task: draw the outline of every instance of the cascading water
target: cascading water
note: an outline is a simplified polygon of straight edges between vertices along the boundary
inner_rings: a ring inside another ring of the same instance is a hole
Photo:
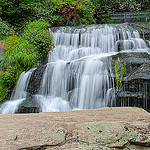
[[[55,47],[52,53],[49,54],[48,62],[45,70],[43,75],[42,82],[39,92],[34,97],[40,108],[40,111],[46,112],[53,111],[65,111],[79,109],[91,109],[108,106],[115,106],[115,94],[114,81],[111,75],[111,64],[107,56],[115,55],[119,51],[143,51],[147,49],[145,42],[141,39],[138,31],[134,28],[127,24],[120,25],[96,25],[73,27],[67,27],[53,28],[49,30],[53,35],[53,39]],[[9,111],[5,113],[10,113]],[[3,107],[2,105],[1,111]]]
[[[10,100],[2,104],[1,108],[0,109],[0,113],[3,114],[14,114],[18,109],[19,104],[21,104],[23,100],[24,101],[26,99],[27,91],[26,93],[28,85],[29,81],[29,80],[34,69],[29,70],[31,71],[26,72],[22,72],[22,74],[21,74],[16,87],[13,92],[11,96]]]
[[[74,27],[65,27],[49,29],[51,33],[52,31],[55,47],[54,52],[50,54],[48,63],[46,69],[44,73],[43,80],[39,94],[35,95],[41,107],[41,111],[62,111],[78,109],[91,109],[108,106],[115,106],[115,90],[113,80],[111,77],[111,66],[109,66],[109,60],[107,63],[105,59],[108,56],[113,55],[120,50],[141,50],[147,49],[145,42],[140,38],[139,32],[126,24],[122,25],[97,25]]]

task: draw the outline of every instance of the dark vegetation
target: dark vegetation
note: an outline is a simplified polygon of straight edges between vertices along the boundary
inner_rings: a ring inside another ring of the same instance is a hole
[[[26,71],[35,66],[40,62],[41,58],[49,52],[53,48],[51,35],[48,31],[48,27],[59,26],[89,24],[112,23],[111,15],[116,12],[136,12],[140,10],[150,10],[149,0],[110,0],[112,1],[104,0],[43,0],[0,0],[0,42],[1,46],[5,51],[5,53],[0,61],[0,66],[2,70],[0,73],[0,100],[4,99],[13,88],[17,81],[21,72]]]

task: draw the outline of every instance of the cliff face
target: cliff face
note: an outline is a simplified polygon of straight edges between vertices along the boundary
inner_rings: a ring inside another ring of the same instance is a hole
[[[147,110],[150,110],[150,55],[147,53],[143,53],[139,52],[141,53],[121,53],[112,57],[112,70],[115,77],[116,77],[115,68],[115,61],[117,61],[119,72],[119,77],[121,81],[121,65],[127,64],[126,65],[126,71],[124,77],[122,78],[121,87],[116,93],[116,102],[117,106],[134,106],[143,108]]]
[[[137,29],[139,29],[141,33],[141,39],[142,37],[145,41],[148,47],[150,48],[150,24],[146,23],[137,23],[133,24],[135,27],[137,27]]]
[[[120,74],[121,72],[121,65],[126,64],[126,72],[122,80],[122,85],[118,92],[117,91],[116,96],[117,106],[134,106],[143,108],[147,110],[148,111],[150,111],[150,53],[138,52],[140,53],[122,53],[115,56],[112,56],[112,68],[115,77],[116,77],[115,72],[115,63],[114,63],[117,59],[118,66],[120,66]],[[141,38],[143,38],[144,39],[146,43],[148,48],[150,48],[150,25],[148,24],[144,24],[140,23],[138,24],[133,24],[137,29],[141,31]]]

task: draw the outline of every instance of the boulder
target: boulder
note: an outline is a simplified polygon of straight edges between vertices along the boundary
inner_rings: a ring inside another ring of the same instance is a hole
[[[73,111],[67,112],[53,112],[25,114],[5,114],[0,115],[0,134],[0,149],[5,150],[45,150],[43,149],[51,150],[55,149],[66,150],[74,149],[89,150],[93,149],[97,150],[101,149],[104,150],[120,149],[124,150],[131,149],[136,149],[148,150],[150,146],[150,130],[149,126],[150,116],[147,112],[142,109],[138,108],[123,107],[113,108],[115,107],[110,108],[106,107],[108,108],[103,108],[92,110]]]
[[[32,75],[31,76],[27,91],[28,93],[32,95],[37,94],[40,88],[41,82],[42,82],[42,78],[44,71],[46,67],[46,65],[42,65],[44,66],[39,67],[33,71]]]
[[[34,97],[29,97],[31,98],[28,98],[21,103],[18,108],[18,111],[15,113],[39,113],[40,112],[40,108],[38,104],[38,103]]]

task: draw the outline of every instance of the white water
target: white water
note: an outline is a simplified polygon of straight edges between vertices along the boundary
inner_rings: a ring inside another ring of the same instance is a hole
[[[145,42],[141,39],[139,34],[137,30],[126,24],[120,25],[95,25],[75,27],[68,27],[54,28],[49,31],[53,34],[53,39],[55,47],[51,54],[50,52],[47,66],[43,75],[42,83],[40,89],[39,94],[34,95],[40,107],[40,110],[44,112],[55,111],[67,111],[71,110],[92,109],[102,107],[111,106],[115,106],[115,91],[113,78],[111,76],[111,66],[107,57],[115,54],[119,51],[146,51],[147,49]],[[20,97],[19,96],[23,92],[16,90],[18,97],[14,95],[12,99],[21,99],[4,103],[8,107],[1,106],[1,112],[10,113],[14,113],[17,109],[18,105],[23,101],[26,96]],[[21,81],[25,79],[20,78],[20,82],[19,84],[24,86],[26,81],[21,83]],[[22,91],[26,92],[26,87]],[[11,107],[15,108],[12,111]]]
[[[0,109],[0,114],[14,114],[18,109],[18,107],[22,102],[23,101],[26,99],[27,91],[26,93],[28,85],[29,81],[29,80],[34,69],[29,70],[31,71],[26,72],[22,72],[22,74],[21,74],[15,89],[14,90],[11,96],[10,100],[2,104],[1,108]]]
[[[110,76],[111,74],[111,67],[108,62],[103,61],[107,56],[114,55],[118,52],[119,49],[123,51],[138,51],[147,50],[146,44],[140,37],[139,32],[126,24],[121,25],[94,25],[82,27],[65,27],[53,29],[49,31],[53,33],[54,44],[55,44],[54,52],[49,55],[49,61],[46,69],[43,76],[43,80],[39,94],[35,96],[37,99],[41,107],[41,111],[47,112],[50,111],[63,111],[72,110],[91,109],[108,106],[115,106],[115,90],[113,80]]]

